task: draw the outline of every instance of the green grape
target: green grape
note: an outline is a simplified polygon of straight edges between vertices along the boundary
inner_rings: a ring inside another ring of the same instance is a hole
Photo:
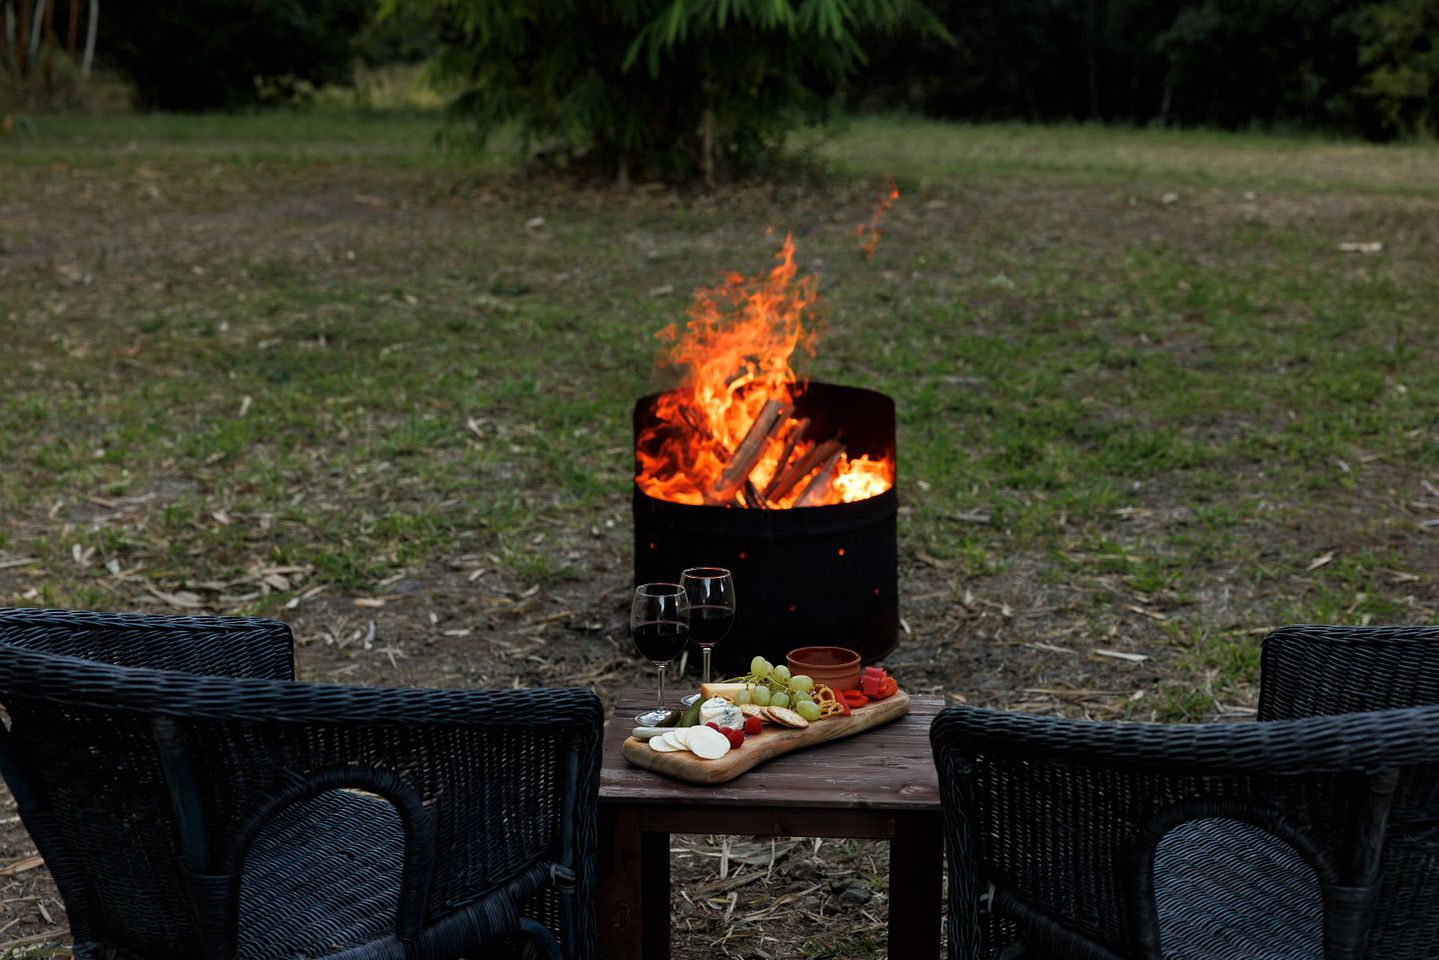
[[[789,678],[789,684],[790,689],[798,692],[807,693],[813,690],[814,682],[810,677],[803,675],[795,675]]]
[[[756,686],[752,692],[752,702],[760,706],[768,706],[771,702],[771,694],[768,688],[764,686]]]
[[[796,691],[790,694],[792,705],[804,702],[813,702],[812,696],[808,692]]]
[[[790,679],[791,674],[787,666],[783,665],[773,666],[773,675],[775,679],[783,683]]]
[[[788,707],[790,703],[790,696],[784,691],[779,691],[771,695],[769,705],[776,707]]]
[[[751,701],[751,692],[747,689],[743,689],[736,692],[734,695],[733,701],[736,705],[750,703]]]
[[[794,708],[797,713],[806,720],[813,722],[820,718],[821,712],[819,706],[810,700],[802,700],[796,704]]]
[[[773,670],[772,666],[766,659],[761,656],[755,656],[752,660],[750,665],[752,674],[758,679],[761,679],[769,674]]]

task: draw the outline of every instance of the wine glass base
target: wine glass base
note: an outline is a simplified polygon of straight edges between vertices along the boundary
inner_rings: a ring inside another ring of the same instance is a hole
[[[657,726],[669,717],[671,711],[657,707],[634,717],[636,724],[643,726]]]
[[[697,693],[694,693],[681,698],[680,703],[683,707],[687,709],[697,701],[701,699],[701,694]]]

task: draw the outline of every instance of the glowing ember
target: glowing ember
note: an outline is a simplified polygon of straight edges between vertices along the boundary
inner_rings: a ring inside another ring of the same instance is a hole
[[[885,195],[879,202],[868,223],[861,223],[856,227],[855,234],[859,241],[860,248],[866,259],[871,259],[877,247],[881,233],[879,226],[880,221],[900,196],[897,186],[891,181]]]
[[[779,263],[766,274],[750,278],[730,273],[717,286],[696,290],[683,334],[672,324],[656,335],[666,346],[658,365],[677,367],[682,373],[680,386],[661,395],[653,409],[657,424],[641,433],[637,449],[637,484],[650,497],[686,504],[725,504],[766,509],[824,505],[865,499],[883,492],[893,485],[893,459],[851,458],[836,438],[807,436],[808,420],[790,418],[800,385],[789,360],[800,346],[813,355],[815,335],[803,327],[803,316],[817,302],[817,278],[797,275],[792,239],[787,236],[776,258]]]

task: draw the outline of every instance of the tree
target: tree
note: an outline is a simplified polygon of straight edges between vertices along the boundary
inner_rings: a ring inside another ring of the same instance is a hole
[[[1359,62],[1367,71],[1355,91],[1366,121],[1382,135],[1434,134],[1439,117],[1439,4],[1431,0],[1386,0],[1367,5],[1358,11],[1351,22],[1360,43]]]
[[[776,147],[788,129],[826,116],[826,92],[865,63],[860,32],[871,29],[943,34],[945,30],[918,0],[618,0],[609,4],[567,0],[386,0],[382,16],[421,6],[437,23],[441,47],[431,65],[436,80],[465,85],[452,107],[453,129],[482,144],[508,123],[517,125],[525,149],[568,161],[586,160],[621,178],[640,170],[680,177],[701,173],[709,183],[724,172],[750,168]]]
[[[305,81],[316,85],[349,79],[354,59],[354,38],[374,7],[370,0],[113,0],[107,3],[106,55],[133,81],[140,101],[147,106],[172,110],[201,110],[241,106],[261,98],[260,80]],[[92,19],[97,9],[91,0]]]

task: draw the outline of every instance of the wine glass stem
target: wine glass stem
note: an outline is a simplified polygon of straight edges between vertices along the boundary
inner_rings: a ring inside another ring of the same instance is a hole
[[[659,663],[658,669],[657,709],[663,710],[665,703],[665,682],[667,667],[667,663]]]
[[[705,645],[702,649],[702,682],[707,684],[711,682],[711,648]]]

